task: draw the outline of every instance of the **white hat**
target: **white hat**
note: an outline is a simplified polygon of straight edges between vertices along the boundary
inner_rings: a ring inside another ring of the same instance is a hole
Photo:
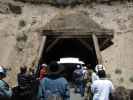
[[[4,73],[4,70],[2,66],[0,66],[0,73]]]
[[[43,64],[40,66],[47,67],[47,64]]]
[[[85,66],[82,68],[86,70],[88,68]]]
[[[80,65],[76,65],[77,68],[81,68],[81,66]]]
[[[105,67],[103,65],[99,64],[97,66],[96,64],[95,71],[97,72],[101,70],[104,70],[105,72]]]

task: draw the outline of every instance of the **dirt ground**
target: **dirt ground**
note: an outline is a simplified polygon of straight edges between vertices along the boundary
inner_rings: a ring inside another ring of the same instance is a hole
[[[73,8],[68,7],[64,8],[57,8],[47,5],[36,5],[20,3],[18,1],[18,5],[20,5],[22,9],[22,14],[18,14],[18,15],[10,13],[6,14],[4,14],[0,13],[0,64],[12,69],[8,72],[8,76],[6,80],[13,86],[16,85],[16,75],[19,71],[19,67],[22,65],[32,66],[37,56],[41,38],[37,32],[35,30],[43,26],[58,14],[63,13],[78,11],[84,12],[89,14],[91,18],[95,20],[98,23],[106,28],[111,29],[115,30],[114,31],[113,45],[101,52],[103,58],[103,62],[106,67],[107,71],[113,82],[116,86],[120,85],[124,86],[128,88],[133,88],[133,72],[132,74],[133,68],[133,59],[132,61],[133,54],[132,49],[133,51],[133,5],[131,4],[125,3],[127,4],[122,4],[116,3],[111,6],[109,6],[105,4],[93,4],[93,6],[87,6],[85,7],[82,5],[77,6]],[[11,2],[11,0],[7,0],[3,2]]]

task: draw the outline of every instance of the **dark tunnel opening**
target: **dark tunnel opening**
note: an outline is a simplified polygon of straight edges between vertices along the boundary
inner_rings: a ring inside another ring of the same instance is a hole
[[[61,38],[57,40],[57,42],[55,38],[48,37],[44,48],[42,56],[40,60],[40,64],[44,63],[44,62],[48,64],[49,62],[54,60],[55,61],[59,61],[60,58],[67,57],[74,57],[78,58],[82,61],[86,63],[84,64],[89,64],[93,67],[92,68],[97,64],[97,60],[95,51],[92,39],[91,37],[87,38]],[[54,42],[56,41],[56,43],[51,47],[50,47],[53,42]]]
[[[41,57],[39,65],[43,63],[49,64],[52,61],[58,61],[61,59],[59,58],[70,57],[79,58],[79,60],[84,62],[86,66],[87,65],[90,65],[90,68],[93,69],[94,69],[94,68],[98,61],[97,60],[97,59],[94,47],[93,41],[91,37],[87,38],[55,38],[47,37],[47,40],[45,46],[43,50],[42,57]],[[64,71],[60,74],[65,77],[68,81],[72,81],[72,74],[75,68],[75,65],[71,64],[67,65],[69,64],[64,64]]]

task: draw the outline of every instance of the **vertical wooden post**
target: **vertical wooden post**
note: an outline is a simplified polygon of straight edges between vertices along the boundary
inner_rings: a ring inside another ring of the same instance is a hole
[[[43,52],[44,47],[46,42],[46,38],[48,37],[44,36],[42,38],[41,44],[39,50],[39,55],[38,53],[39,61],[41,57]]]
[[[41,42],[39,49],[39,50],[36,60],[35,66],[38,67],[39,62],[42,56],[43,50],[46,42],[46,38],[48,37],[44,36],[43,35]],[[36,69],[37,69],[37,68],[36,67]]]
[[[93,41],[94,45],[97,58],[98,62],[98,64],[102,64],[102,57],[100,51],[98,40],[96,34],[93,33],[92,36]]]

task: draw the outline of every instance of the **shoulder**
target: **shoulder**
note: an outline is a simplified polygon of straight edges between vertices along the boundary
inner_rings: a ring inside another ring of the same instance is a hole
[[[98,79],[99,80],[95,80],[93,83],[93,84],[97,84],[102,82],[102,80]]]
[[[44,82],[50,79],[46,77],[41,80],[39,81],[43,83]]]
[[[106,79],[103,81],[110,83],[108,84],[112,84],[112,81],[108,79]]]
[[[4,81],[2,80],[0,80],[0,86],[4,85]]]
[[[107,84],[105,85],[112,87],[113,85],[112,81],[107,79],[106,78],[103,82],[103,84]]]
[[[66,82],[68,81],[63,77],[60,77],[59,80]]]

